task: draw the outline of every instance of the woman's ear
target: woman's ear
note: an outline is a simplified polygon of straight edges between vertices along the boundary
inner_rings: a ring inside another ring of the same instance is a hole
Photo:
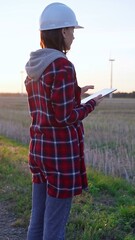
[[[66,36],[66,29],[64,28],[62,28],[62,33],[64,39]]]

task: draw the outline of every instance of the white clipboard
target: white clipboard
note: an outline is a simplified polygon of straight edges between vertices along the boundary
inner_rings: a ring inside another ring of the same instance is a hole
[[[103,97],[117,90],[116,88],[105,88],[107,89],[103,89],[85,98],[81,100],[81,104],[84,104],[88,101],[96,97],[101,94],[102,96]]]

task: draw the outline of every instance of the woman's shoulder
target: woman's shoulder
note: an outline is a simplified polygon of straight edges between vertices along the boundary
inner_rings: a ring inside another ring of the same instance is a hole
[[[57,66],[62,67],[70,67],[74,68],[74,66],[72,62],[67,59],[69,58],[67,58],[59,57],[61,58],[57,58],[53,63]]]
[[[51,72],[51,74],[56,74],[56,72],[59,73],[62,71],[65,71],[63,72],[68,71],[69,73],[69,71],[75,74],[75,69],[73,63],[66,58],[60,57],[54,60],[54,61],[50,63],[48,67],[45,69],[45,73]]]

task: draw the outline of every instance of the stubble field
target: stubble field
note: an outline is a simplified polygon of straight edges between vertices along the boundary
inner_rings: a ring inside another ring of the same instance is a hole
[[[101,104],[97,107],[95,111],[90,114],[84,121],[85,135],[85,158],[87,165],[101,171],[107,175],[119,176],[125,178],[130,182],[135,183],[135,99],[104,99]],[[29,144],[29,133],[30,117],[28,111],[27,100],[26,96],[0,96],[0,134],[11,138],[21,142],[25,144]]]

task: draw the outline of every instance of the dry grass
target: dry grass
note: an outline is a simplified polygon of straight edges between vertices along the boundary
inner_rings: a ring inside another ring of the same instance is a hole
[[[19,97],[13,96],[9,96],[3,97],[5,96],[0,96],[0,134],[11,138],[16,140],[20,141],[25,144],[28,144],[29,140],[29,133],[30,117],[28,111],[27,102],[27,98],[24,96],[17,96]]]
[[[118,176],[126,178],[129,181],[135,182],[135,121],[135,99],[105,99],[102,103],[96,110],[96,111],[89,116],[84,122],[85,128],[85,153],[87,165],[89,165],[99,170],[104,172],[106,174],[110,174],[114,176]]]
[[[135,99],[104,99],[102,103],[97,107],[95,111],[91,114],[84,120],[85,134],[85,156],[87,165],[102,171],[106,174],[123,177],[130,181],[135,182]],[[30,118],[28,113],[27,102],[26,96],[0,96],[0,134],[11,138],[20,141],[25,144],[28,144],[29,140],[29,132]]]

